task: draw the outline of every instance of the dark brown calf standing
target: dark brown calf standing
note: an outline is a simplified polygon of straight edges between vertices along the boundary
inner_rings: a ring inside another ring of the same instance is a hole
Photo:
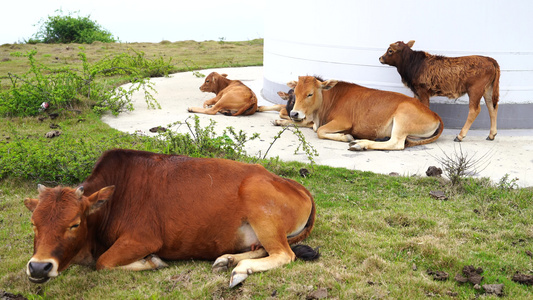
[[[378,59],[381,63],[396,67],[405,85],[412,90],[416,98],[429,107],[429,98],[433,96],[443,96],[455,99],[465,94],[469,95],[469,113],[466,121],[455,141],[460,141],[464,138],[480,111],[480,99],[484,97],[490,117],[491,127],[487,140],[493,140],[497,133],[497,116],[499,96],[499,85],[500,71],[498,63],[493,58],[481,56],[447,57],[429,54],[422,51],[415,51],[411,49],[415,41],[410,41],[406,44],[400,41],[390,45],[386,53]]]

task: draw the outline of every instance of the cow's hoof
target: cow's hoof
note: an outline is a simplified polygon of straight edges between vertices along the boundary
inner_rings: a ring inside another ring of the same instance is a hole
[[[192,109],[193,108],[188,107],[190,108],[187,108],[188,113],[189,112],[193,112]]]
[[[168,267],[168,264],[167,264],[156,255],[154,254],[152,254],[145,258],[147,262],[151,265],[153,269],[159,269]]]
[[[230,267],[234,264],[234,260],[232,256],[222,256],[218,258],[217,258],[212,267],[213,272],[220,272],[227,271],[229,267]]]
[[[361,151],[366,150],[363,147],[355,142],[351,142],[348,150],[353,151]]]
[[[273,121],[270,122],[275,126],[280,126],[280,120],[275,120]]]
[[[347,142],[351,142],[355,141],[355,138],[350,134],[346,134],[345,137]]]
[[[456,136],[454,140],[456,142],[461,142],[462,140],[461,138],[460,140],[458,136]]]
[[[491,138],[490,135],[486,138],[486,140],[493,141],[494,141],[496,134]]]
[[[243,282],[248,276],[249,273],[251,273],[249,270],[248,273],[242,274],[244,273],[236,273],[235,271],[233,272],[231,277],[230,280],[229,288],[232,288]]]

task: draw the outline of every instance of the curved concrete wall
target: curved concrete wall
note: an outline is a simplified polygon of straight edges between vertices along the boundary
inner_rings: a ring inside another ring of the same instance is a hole
[[[353,82],[369,87],[400,92],[412,96],[412,92],[401,84],[401,79],[395,68],[380,64],[378,60],[392,42],[416,40],[413,49],[449,56],[481,55],[490,56],[497,60],[501,68],[500,91],[500,108],[498,120],[498,128],[533,128],[533,118],[529,117],[533,109],[533,42],[528,31],[533,27],[533,19],[529,15],[533,8],[533,1],[521,1],[475,0],[425,1],[421,0],[389,1],[338,0],[327,3],[322,1],[283,1],[276,0],[268,2],[265,19],[264,62],[264,77],[263,96],[272,102],[281,103],[276,91],[288,89],[285,84],[301,75],[315,75]],[[448,128],[459,128],[463,126],[468,110],[468,97],[464,96],[456,100],[439,97],[431,97],[431,109],[440,114]],[[489,128],[487,109],[483,108],[472,128]]]

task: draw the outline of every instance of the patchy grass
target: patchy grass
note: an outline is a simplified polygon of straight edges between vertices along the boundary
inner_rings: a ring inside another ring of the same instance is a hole
[[[159,43],[107,43],[95,42],[90,44],[5,44],[0,46],[0,77],[2,89],[8,86],[6,78],[8,73],[17,74],[22,74],[28,71],[27,58],[23,55],[31,50],[37,50],[36,61],[50,67],[65,66],[80,69],[82,62],[77,54],[81,51],[85,52],[89,63],[93,63],[102,59],[107,56],[130,51],[144,52],[146,58],[150,59],[162,57],[166,60],[170,58],[174,68],[174,72],[187,71],[210,68],[227,67],[238,67],[262,65],[262,57],[263,39],[258,39],[249,41],[235,42],[225,42],[207,41],[203,42],[189,41],[170,42],[166,41]]]

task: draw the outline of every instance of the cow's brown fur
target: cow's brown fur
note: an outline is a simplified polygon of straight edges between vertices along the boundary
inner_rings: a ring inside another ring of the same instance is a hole
[[[333,80],[322,81],[310,76],[301,76],[298,81],[289,83],[295,87],[296,102],[290,117],[295,121],[305,123],[313,122],[314,128],[319,138],[350,142],[350,150],[378,149],[383,150],[400,150],[406,147],[429,143],[436,140],[442,132],[443,126],[441,118],[435,113],[415,99],[398,93],[371,89],[356,84]],[[287,121],[279,120],[275,125],[285,125]],[[374,141],[388,138],[388,141]]]
[[[213,115],[220,112],[226,115],[234,116],[243,115],[253,115],[257,110],[257,98],[254,92],[248,87],[238,80],[231,80],[227,78],[227,74],[219,74],[216,72],[211,72],[206,78],[204,82],[200,87],[200,91],[215,93],[215,97],[204,102],[203,107],[188,107],[189,112],[201,113]]]
[[[312,195],[297,182],[274,175],[259,165],[251,165],[223,159],[203,159],[128,150],[112,150],[103,154],[89,178],[82,184],[83,188],[74,189],[66,187],[47,188],[39,186],[39,199],[25,199],[25,205],[33,212],[32,221],[35,231],[34,254],[27,267],[27,272],[33,282],[42,282],[56,276],[71,264],[96,263],[96,270],[119,268],[134,270],[157,268],[165,265],[158,257],[169,260],[194,259],[217,260],[213,266],[214,270],[234,267],[231,280],[232,286],[242,281],[252,272],[263,271],[284,265],[294,260],[295,256],[289,245],[299,242],[309,235],[313,227],[315,216],[315,207]]]
[[[469,95],[469,113],[466,121],[455,141],[460,141],[464,138],[480,111],[480,99],[484,97],[489,113],[491,124],[488,140],[493,140],[497,133],[497,118],[499,95],[499,85],[500,71],[498,63],[493,58],[482,56],[448,57],[432,55],[422,51],[412,51],[414,41],[410,41],[406,44],[400,41],[390,45],[386,53],[379,59],[381,63],[396,67],[404,84],[412,90],[416,98],[429,107],[429,98],[433,96],[443,96],[455,99],[465,94]]]

